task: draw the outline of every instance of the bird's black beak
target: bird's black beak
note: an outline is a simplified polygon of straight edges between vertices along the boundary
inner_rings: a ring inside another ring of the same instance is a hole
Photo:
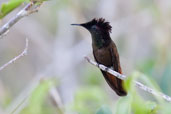
[[[82,23],[84,24],[72,24],[70,25],[77,26],[81,26],[87,28],[86,25],[87,24]]]
[[[89,30],[89,28],[86,23],[82,23],[84,24],[72,24],[70,25],[77,26],[81,26]]]
[[[82,26],[82,24],[72,24],[70,25],[78,26]]]

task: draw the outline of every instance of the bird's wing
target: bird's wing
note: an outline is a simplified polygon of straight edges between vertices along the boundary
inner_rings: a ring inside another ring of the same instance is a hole
[[[123,89],[122,86],[122,80],[121,80],[109,73],[101,70],[102,73],[106,81],[109,85],[119,96],[123,96],[127,94],[126,93]],[[115,71],[116,69],[118,73],[118,64],[115,62],[118,61],[117,57],[115,57],[114,52],[114,50],[109,50],[111,49],[105,51],[109,51],[111,55],[112,61],[112,66],[111,66]],[[93,52],[94,57],[96,61],[97,63],[98,61],[96,57],[94,50]],[[120,70],[121,72],[121,69]]]
[[[113,47],[109,49],[111,55],[112,61],[113,70],[122,74],[122,70],[120,66],[119,53],[118,55],[117,49],[114,43],[111,45],[114,45],[110,47]],[[117,94],[122,96],[126,95],[126,92],[123,87],[123,81],[120,79],[116,77],[115,76],[116,83],[115,81],[115,85],[117,89],[117,91],[115,92],[119,93]]]

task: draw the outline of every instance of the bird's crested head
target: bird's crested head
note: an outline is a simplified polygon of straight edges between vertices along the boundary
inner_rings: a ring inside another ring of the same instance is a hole
[[[107,34],[111,33],[112,29],[112,26],[108,23],[110,22],[108,22],[103,18],[95,18],[90,21],[85,23],[79,24],[71,24],[74,25],[82,26],[88,30],[92,33],[97,33],[101,32],[105,34],[107,33]]]

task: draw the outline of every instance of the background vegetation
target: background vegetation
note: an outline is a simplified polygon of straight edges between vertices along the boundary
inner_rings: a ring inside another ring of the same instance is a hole
[[[171,76],[171,55],[170,51],[171,47],[171,22],[171,0],[165,0],[85,0],[50,0],[44,2],[40,8],[39,12],[22,19],[13,27],[5,38],[0,40],[0,66],[4,64],[17,55],[23,50],[25,43],[25,38],[29,38],[29,46],[28,55],[21,58],[13,64],[0,71],[0,113],[38,114],[93,114],[152,114],[171,114],[170,104],[158,97],[155,97],[135,87],[133,81],[136,79],[149,86],[171,96],[171,88],[170,84]],[[118,48],[120,55],[121,64],[124,74],[130,76],[126,82],[126,88],[130,91],[127,97],[120,98],[112,91],[105,81],[98,69],[87,63],[84,59],[85,55],[92,57],[92,52],[90,34],[82,28],[74,27],[70,26],[71,23],[80,23],[88,21],[96,17],[102,17],[109,21],[113,27],[111,36]],[[0,0],[0,26],[4,25],[9,20],[13,17],[30,1],[26,0]],[[55,98],[53,95],[55,90]]]

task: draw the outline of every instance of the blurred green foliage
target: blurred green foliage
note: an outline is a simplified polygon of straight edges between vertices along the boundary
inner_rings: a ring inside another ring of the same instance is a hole
[[[161,98],[154,96],[155,100],[148,100],[144,98],[144,96],[139,93],[136,88],[135,84],[135,80],[141,79],[142,82],[148,86],[156,90],[160,90],[156,83],[149,78],[142,74],[138,72],[134,72],[133,74],[129,76],[127,80],[126,79],[124,85],[129,94],[125,97],[120,97],[119,99],[114,106],[112,105],[113,101],[110,101],[104,91],[100,86],[95,85],[80,87],[76,93],[75,92],[75,97],[73,102],[71,104],[69,109],[71,112],[75,112],[79,114],[111,114],[115,111],[115,114],[158,114],[156,113],[165,114],[170,114],[171,112],[170,108],[171,104],[168,103]],[[48,106],[45,102],[46,99],[50,88],[54,87],[55,83],[54,80],[44,80],[40,82],[40,83],[34,90],[31,95],[29,99],[29,101],[26,107],[22,110],[20,114],[45,114],[49,113],[50,114],[55,112],[59,109],[52,106]],[[63,108],[67,109],[67,106]],[[61,112],[64,113],[66,112]]]
[[[103,105],[97,110],[96,114],[112,114],[112,112],[108,106],[107,105]]]
[[[80,87],[76,93],[73,101],[70,106],[72,111],[76,112],[79,114],[112,114],[112,112],[116,114],[171,114],[171,109],[170,111],[171,104],[156,96],[151,96],[155,98],[149,101],[150,93],[149,96],[142,96],[146,92],[143,93],[136,88],[134,81],[139,80],[144,84],[156,90],[161,91],[163,90],[165,94],[171,95],[170,81],[171,67],[170,61],[164,67],[162,70],[164,71],[161,73],[161,78],[157,80],[160,85],[156,84],[156,81],[152,80],[152,76],[155,74],[160,75],[156,69],[154,69],[157,65],[159,66],[155,57],[151,57],[143,60],[144,61],[138,64],[138,69],[145,74],[144,76],[140,72],[135,72],[131,75],[129,77],[125,82],[125,87],[129,94],[125,97],[120,97],[116,104],[113,107],[113,100],[108,100],[111,99],[104,90],[101,85],[105,82],[103,77],[99,70],[93,66],[89,65],[87,69],[84,69],[84,76],[81,80],[88,86]],[[51,114],[56,113],[57,109],[50,105],[46,102],[47,96],[50,88],[54,86],[54,82],[51,80],[46,80],[41,82],[35,89],[30,96],[29,101],[27,105],[21,112],[21,114]],[[148,10],[152,14],[155,19],[160,19],[161,13],[158,6],[154,0],[140,0],[136,2],[138,2],[137,9],[141,11],[144,9]],[[0,8],[0,20],[4,17],[9,13],[19,6],[24,2],[29,2],[29,0],[10,0],[6,3],[3,3]],[[58,0],[56,4],[60,10],[61,6],[72,7],[73,2],[69,0]],[[88,7],[93,4],[88,3],[92,0],[82,1],[80,2],[85,5],[84,7],[90,8]],[[79,11],[83,13],[84,10],[80,8]],[[145,76],[146,75],[151,76],[149,77]],[[67,109],[67,106],[63,107]],[[90,13],[89,11],[85,13]],[[162,90],[158,87],[160,86]]]
[[[9,13],[19,6],[23,3],[25,2],[28,3],[29,1],[36,2],[37,5],[38,3],[38,5],[44,1],[48,1],[46,0],[10,0],[7,2],[2,4],[0,8],[0,19],[1,19],[7,15]]]
[[[125,98],[120,98],[120,99],[116,105],[116,107],[119,107],[116,109],[116,113],[119,114],[125,114],[123,113],[131,114],[132,111],[135,114],[155,114],[155,112],[157,109],[157,107],[155,103],[150,101],[146,101],[140,96],[135,88],[135,84],[134,81],[141,75],[137,72],[135,72],[135,73],[131,75],[128,79],[128,80],[125,81],[125,87],[128,92],[129,92],[128,96],[124,97]]]
[[[86,113],[95,114],[105,114],[110,114],[115,111],[115,114],[156,114],[159,112],[166,112],[163,114],[169,114],[168,103],[161,98],[156,96],[151,96],[155,98],[151,100],[146,100],[149,99],[147,96],[143,96],[143,94],[139,93],[137,89],[136,90],[135,80],[141,80],[141,82],[149,87],[153,88],[154,90],[161,91],[157,83],[149,77],[145,75],[138,72],[135,72],[131,75],[129,77],[125,82],[125,87],[129,94],[125,97],[120,97],[115,106],[111,105],[112,100],[111,102],[103,99],[109,98],[105,95],[103,90],[99,88],[102,83],[98,83],[102,81],[101,80],[100,78],[96,83],[96,81],[92,81],[94,76],[98,80],[97,77],[99,74],[94,72],[99,72],[101,71],[97,71],[90,67],[88,75],[86,72],[85,74],[90,76],[86,76],[88,84],[89,82],[90,87],[84,88],[80,88],[77,93],[76,93],[74,102],[72,105],[72,110],[73,108],[75,112],[82,114],[88,114]],[[153,67],[154,63],[152,62],[146,65],[147,64],[143,65],[148,68]],[[110,104],[109,107],[104,104]],[[149,73],[148,69],[144,70]],[[147,93],[150,98],[151,94]],[[114,109],[113,111],[110,109]],[[143,98],[146,97],[148,98]],[[97,108],[100,107],[99,109]]]
[[[137,67],[138,70],[144,73],[144,74],[149,76],[148,78],[152,81],[150,82],[154,82],[156,83],[153,83],[158,90],[164,92],[166,94],[171,95],[171,89],[169,85],[170,84],[171,66],[171,62],[168,60],[165,61],[169,63],[165,64],[160,63],[156,62],[159,61],[155,58],[151,59],[146,59],[138,64]],[[155,80],[156,80],[159,85],[155,84],[157,83],[154,81]],[[153,80],[151,79],[151,78],[155,79]],[[161,88],[160,90],[159,88],[160,86]],[[145,76],[141,77],[142,78]]]
[[[27,106],[22,110],[20,114],[45,114],[43,113],[48,111],[47,109],[52,109],[50,110],[49,111],[53,110],[53,109],[49,107],[50,108],[48,108],[44,105],[45,101],[45,99],[46,99],[50,88],[53,87],[54,87],[55,83],[54,80],[44,80],[40,82],[40,83],[35,89],[32,93],[29,99],[29,102]]]
[[[11,0],[6,3],[3,3],[0,8],[0,19],[1,19],[9,13],[19,6],[24,2],[29,2],[29,0]]]
[[[163,91],[165,93],[169,95],[171,95],[171,91],[170,82],[171,68],[171,63],[168,63],[165,67],[162,78],[161,83],[160,81],[161,88]]]
[[[103,90],[98,87],[94,86],[90,86],[92,87],[85,87],[87,88],[83,87],[79,89],[80,90],[76,92],[78,93],[76,93],[74,101],[72,105],[72,109],[76,112],[80,113],[81,114],[95,114],[96,110],[107,101],[107,97],[104,92]]]
[[[169,108],[168,108],[171,104],[165,101],[161,98],[156,96],[154,96],[156,99],[152,101],[150,100],[145,100],[142,95],[140,95],[137,91],[135,87],[135,85],[134,81],[138,79],[136,78],[140,78],[143,83],[148,86],[154,89],[155,90],[159,90],[159,88],[157,84],[149,78],[142,74],[138,72],[134,72],[125,82],[125,86],[129,92],[128,96],[121,98],[120,98],[116,104],[116,109],[115,107],[116,114],[133,114],[131,113],[138,114],[159,114],[157,113],[164,114],[169,114],[171,113]]]

